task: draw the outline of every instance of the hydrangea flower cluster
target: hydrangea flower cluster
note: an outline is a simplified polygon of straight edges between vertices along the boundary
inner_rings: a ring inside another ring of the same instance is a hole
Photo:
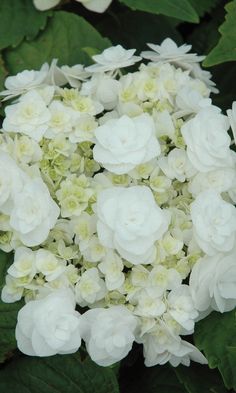
[[[151,50],[136,56],[134,50],[126,50],[120,45],[106,49],[103,53],[93,56],[95,64],[85,68],[81,65],[59,67],[55,59],[50,66],[45,63],[39,71],[27,70],[6,79],[6,90],[1,93],[4,100],[12,99],[7,106],[0,136],[0,248],[6,252],[14,251],[14,260],[7,273],[6,282],[1,294],[3,302],[14,302],[24,298],[26,303],[18,314],[16,336],[19,349],[27,355],[45,356],[76,352],[84,339],[89,356],[99,365],[108,366],[119,361],[127,355],[135,341],[143,345],[145,364],[151,366],[168,362],[175,366],[180,364],[189,365],[191,360],[206,364],[206,358],[184,337],[193,333],[195,322],[215,310],[223,313],[236,307],[236,173],[236,154],[231,148],[230,125],[234,134],[236,129],[236,111],[235,102],[227,117],[211,102],[210,93],[217,91],[208,72],[202,70],[199,63],[204,57],[189,53],[191,47],[187,45],[178,46],[170,39],[165,39],[161,45],[148,44]],[[138,71],[126,72],[120,69],[139,63]]]

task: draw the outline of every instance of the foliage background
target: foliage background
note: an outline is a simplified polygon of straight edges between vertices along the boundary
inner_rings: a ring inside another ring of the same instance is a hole
[[[115,0],[104,14],[89,12],[80,3],[65,0],[55,9],[43,12],[37,11],[32,4],[32,0],[0,0],[0,89],[3,89],[5,77],[9,74],[14,74],[25,69],[38,69],[45,62],[50,62],[54,58],[58,58],[59,64],[73,65],[77,63],[90,64],[92,55],[111,45],[120,43],[127,48],[137,48],[138,52],[145,49],[146,42],[159,43],[166,37],[170,37],[180,44],[185,42],[193,45],[193,52],[207,55],[203,64],[212,74],[220,93],[213,98],[213,102],[224,110],[231,107],[232,101],[236,99],[236,0],[229,2],[221,0]],[[197,323],[192,341],[207,357],[210,366],[202,366],[192,363],[189,368],[181,366],[174,368],[167,365],[145,368],[143,364],[142,348],[136,345],[125,360],[111,368],[102,368],[90,361],[83,347],[76,355],[58,356],[47,358],[33,358],[24,356],[17,351],[14,335],[17,313],[23,303],[5,304],[0,301],[0,392],[24,393],[120,393],[223,393],[236,391],[236,318],[235,311],[223,314],[215,312],[205,319]],[[6,271],[12,260],[12,256],[0,252],[0,291],[3,285]],[[0,109],[4,115],[4,105]]]

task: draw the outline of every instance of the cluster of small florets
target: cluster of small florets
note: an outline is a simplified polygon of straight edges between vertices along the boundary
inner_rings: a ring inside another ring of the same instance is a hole
[[[56,60],[50,65],[44,64],[39,71],[25,71],[6,79],[6,90],[1,93],[5,100],[13,99],[6,109],[0,137],[0,248],[6,252],[14,251],[14,262],[9,268],[2,294],[3,302],[14,302],[24,298],[27,304],[19,311],[16,334],[19,349],[26,354],[42,356],[76,352],[80,346],[82,337],[92,360],[106,367],[120,360],[131,350],[134,341],[143,344],[146,366],[169,362],[175,366],[181,363],[188,365],[191,359],[203,363],[207,360],[196,348],[181,337],[193,333],[195,322],[215,310],[222,312],[233,309],[236,305],[236,211],[234,205],[236,198],[235,152],[230,149],[231,140],[228,132],[230,125],[234,134],[236,127],[236,110],[235,103],[226,117],[211,101],[209,94],[217,91],[208,72],[201,70],[199,63],[203,57],[188,53],[191,47],[184,45],[180,47],[167,38],[160,46],[148,44],[151,50],[135,57],[134,50],[126,50],[120,46],[112,47],[93,57],[95,64],[86,68],[81,65],[58,67]],[[142,62],[137,71],[122,74],[121,70],[138,62]]]

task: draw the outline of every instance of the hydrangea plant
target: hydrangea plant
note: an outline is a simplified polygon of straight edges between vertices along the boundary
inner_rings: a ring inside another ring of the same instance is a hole
[[[6,104],[0,139],[0,248],[6,252],[14,251],[14,261],[8,269],[1,297],[4,302],[11,303],[24,298],[26,304],[19,310],[16,331],[17,346],[22,352],[31,356],[47,356],[77,352],[83,341],[92,360],[102,366],[110,366],[126,357],[135,342],[142,345],[146,366],[162,365],[168,362],[175,367],[182,363],[187,366],[193,361],[206,364],[207,360],[188,338],[194,331],[196,321],[203,319],[214,310],[221,313],[232,310],[236,305],[236,208],[236,154],[231,148],[230,127],[235,135],[235,102],[225,116],[219,107],[213,105],[210,95],[218,91],[208,71],[203,71],[200,64],[204,57],[190,52],[191,46],[185,44],[179,47],[168,37],[160,45],[148,44],[150,49],[137,56],[134,49],[125,50],[120,44],[93,56],[94,64],[86,67],[81,64],[60,67],[54,59],[50,65],[44,64],[39,71],[27,70],[7,78],[1,96]]]

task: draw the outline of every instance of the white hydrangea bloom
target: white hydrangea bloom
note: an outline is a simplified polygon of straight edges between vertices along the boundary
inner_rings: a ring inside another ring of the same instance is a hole
[[[40,178],[36,178],[28,181],[24,186],[19,195],[14,195],[14,206],[10,215],[10,225],[17,232],[22,243],[29,247],[38,245],[46,240],[50,230],[55,224],[60,212],[58,207],[51,197],[47,187]]]
[[[167,157],[161,157],[158,161],[158,163],[165,175],[171,179],[175,178],[181,182],[183,182],[187,179],[191,178],[196,172],[196,170],[192,165],[190,161],[187,156],[186,151],[182,149],[174,148],[175,149],[171,150]]]
[[[86,67],[85,70],[89,72],[100,72],[113,71],[122,68],[130,66],[141,60],[141,57],[137,56],[133,56],[136,50],[132,49],[126,50],[120,45],[118,45],[105,49],[101,54],[92,56],[92,57],[96,64]]]
[[[61,354],[73,353],[77,351],[81,344],[80,329],[80,314],[75,309],[75,301],[73,293],[69,290],[60,290],[52,293],[45,298],[28,302],[18,313],[18,319],[16,329],[16,336],[18,348],[24,353],[31,356],[51,356],[58,353]]]
[[[191,294],[190,289],[188,285],[181,285],[174,289],[169,293],[167,301],[168,301],[168,309],[169,313],[184,329],[190,333],[192,333],[194,329],[194,324],[195,320],[198,316],[198,313],[194,306],[193,300]]]
[[[108,8],[112,1],[113,0],[75,0],[81,3],[84,7],[91,11],[97,12],[98,13],[102,13]]]
[[[60,3],[60,0],[33,0],[34,5],[38,10],[43,11],[47,10],[54,7],[55,6]]]
[[[28,276],[31,276],[32,279],[36,272],[35,255],[35,254],[31,249],[24,247],[20,247],[15,250],[15,251],[13,264],[8,268],[8,272],[12,277],[17,278]]]
[[[230,142],[230,138],[227,132],[229,125],[228,118],[220,113],[220,109],[212,106],[210,106],[201,110],[195,117],[188,121],[182,126],[181,131],[187,147],[187,152],[189,159],[194,167],[201,172],[206,172],[224,167],[232,167],[233,163],[232,157],[229,151]]]
[[[105,282],[108,289],[109,291],[114,290],[120,288],[123,284],[125,280],[125,276],[123,272],[122,272],[124,267],[123,264],[122,259],[115,253],[111,250],[109,250],[106,255],[98,266],[100,271],[105,275]]]
[[[50,120],[48,124],[48,127],[45,133],[45,137],[50,139],[54,139],[57,135],[62,134],[67,134],[71,132],[73,128],[80,116],[79,112],[77,112],[62,103],[62,102],[54,100],[55,101],[52,101],[48,108],[50,112],[51,115]]]
[[[51,252],[44,249],[40,249],[36,251],[35,260],[35,264],[38,272],[43,274],[44,275],[46,280],[50,282],[58,278],[61,274],[65,272],[65,269],[66,261],[60,260],[52,253]]]
[[[103,125],[99,127],[95,130],[96,142],[93,152],[94,159],[103,165],[108,170],[117,174],[123,174],[128,172],[133,169],[138,165],[149,161],[160,154],[160,146],[158,141],[155,136],[155,126],[152,118],[147,114],[143,114],[132,119],[125,115],[119,119],[109,120]]]
[[[85,312],[81,318],[82,324],[82,336],[86,343],[86,347],[89,354],[93,361],[102,366],[109,366],[119,361],[125,357],[131,349],[135,338],[135,330],[137,326],[137,319],[125,306],[113,306],[107,309],[98,308]]]
[[[49,65],[46,63],[42,65],[41,69],[37,71],[33,70],[25,70],[21,72],[14,76],[10,76],[6,78],[5,83],[6,90],[1,92],[0,91],[0,96],[5,96],[4,100],[10,99],[23,94],[28,91],[43,85],[44,84],[49,71]]]
[[[188,186],[188,189],[194,197],[195,197],[202,192],[208,189],[213,189],[220,193],[225,192],[230,190],[235,183],[236,177],[235,170],[232,168],[224,168],[216,170],[202,173],[198,172],[191,180]]]
[[[205,311],[209,309],[213,309],[222,313],[234,309],[236,305],[236,278],[235,249],[228,253],[225,254],[219,253],[213,256],[206,256],[200,259],[194,266],[190,276],[190,288],[195,306],[201,312]]]
[[[146,59],[150,60],[153,62],[170,62],[187,69],[191,69],[192,64],[197,63],[203,60],[206,56],[199,56],[193,53],[188,53],[191,49],[192,46],[184,44],[178,47],[176,43],[170,38],[166,38],[161,44],[162,45],[147,44],[152,51],[145,51],[141,53],[141,56]]]
[[[11,276],[12,275],[7,275],[5,281],[7,282],[6,283],[1,292],[1,300],[6,303],[13,303],[20,300],[22,298],[24,290],[24,286],[19,286],[18,283],[17,279]]]
[[[29,136],[36,141],[39,142],[42,138],[48,128],[49,122],[51,115],[49,110],[46,106],[45,102],[36,90],[32,90],[21,96],[18,103],[7,106],[5,110],[6,116],[3,122],[3,130],[6,132],[12,132],[21,133]]]
[[[13,159],[5,152],[1,151],[0,154],[0,211],[6,214],[10,214],[13,206],[13,200],[14,196],[21,192],[25,181],[27,177],[21,169],[17,165]]]
[[[154,199],[150,189],[144,186],[135,186],[130,188],[116,187],[110,188],[99,193],[97,205],[98,222],[97,226],[98,236],[102,244],[106,247],[111,248],[115,248],[123,258],[134,264],[145,263],[150,263],[153,261],[155,254],[154,242],[162,237],[168,227],[170,219],[168,212],[159,208]]]
[[[98,269],[94,267],[87,270],[82,274],[77,283],[75,287],[75,294],[77,303],[81,306],[85,306],[96,302],[102,299],[105,295],[107,291],[104,280],[100,278]]]
[[[200,248],[208,255],[214,255],[220,252],[228,252],[234,247],[236,238],[236,210],[234,206],[222,199],[219,193],[214,190],[206,190],[198,195],[194,202],[191,205],[191,216],[193,224],[194,234],[196,240]]]

